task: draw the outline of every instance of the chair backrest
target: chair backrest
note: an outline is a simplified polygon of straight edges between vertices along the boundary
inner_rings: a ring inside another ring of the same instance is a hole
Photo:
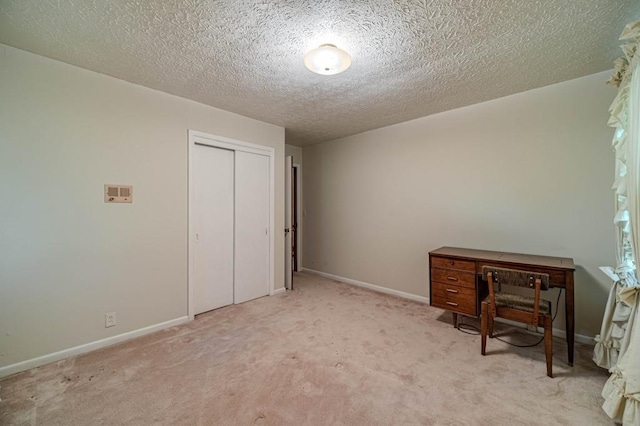
[[[536,279],[540,279],[541,285],[541,290],[548,290],[549,286],[549,274],[497,267],[483,266],[482,271],[483,280],[487,281],[488,280],[487,276],[490,271],[492,274],[493,282],[497,284],[509,285],[514,286],[530,288],[534,288]]]

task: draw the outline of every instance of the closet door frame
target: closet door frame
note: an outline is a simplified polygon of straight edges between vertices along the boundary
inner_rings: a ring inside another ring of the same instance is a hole
[[[188,314],[189,320],[194,320],[195,312],[192,277],[194,277],[195,247],[195,199],[193,190],[195,183],[194,169],[195,153],[195,146],[200,145],[236,151],[241,151],[268,156],[270,168],[269,173],[269,289],[269,295],[274,295],[275,233],[275,148],[218,136],[189,129],[188,134],[188,275],[187,279],[188,289]]]

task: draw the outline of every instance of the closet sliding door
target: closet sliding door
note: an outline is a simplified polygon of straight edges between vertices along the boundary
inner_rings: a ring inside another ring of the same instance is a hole
[[[191,319],[198,314],[235,303],[241,303],[270,294],[273,290],[274,237],[272,230],[274,226],[274,148],[208,135],[200,132],[189,131],[189,268],[188,283],[189,299],[188,312]]]
[[[270,166],[270,158],[264,155],[240,151],[236,151],[235,156],[235,249],[234,282],[234,303],[240,303],[269,294],[269,266],[270,258],[269,254],[270,238],[269,234],[270,222],[270,194],[269,190]]]
[[[196,144],[194,148],[193,174],[194,210],[192,217],[195,227],[195,236],[193,274],[193,291],[194,315],[234,303],[234,205],[235,153],[231,150]]]

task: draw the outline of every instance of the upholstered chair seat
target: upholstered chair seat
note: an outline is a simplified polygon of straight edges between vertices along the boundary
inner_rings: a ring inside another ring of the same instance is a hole
[[[527,296],[501,292],[495,292],[495,300],[496,308],[504,307],[532,313],[534,312],[535,298]],[[547,315],[551,313],[551,302],[540,298],[538,305],[539,305],[539,314],[543,315]],[[489,296],[484,300],[489,302]]]

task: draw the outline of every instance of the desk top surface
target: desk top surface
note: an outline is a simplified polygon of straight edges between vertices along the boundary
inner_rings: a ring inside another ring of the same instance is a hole
[[[526,265],[533,265],[558,269],[575,270],[574,259],[568,258],[536,255],[493,251],[451,247],[442,247],[428,253],[431,255],[437,255],[467,259],[492,261]]]

